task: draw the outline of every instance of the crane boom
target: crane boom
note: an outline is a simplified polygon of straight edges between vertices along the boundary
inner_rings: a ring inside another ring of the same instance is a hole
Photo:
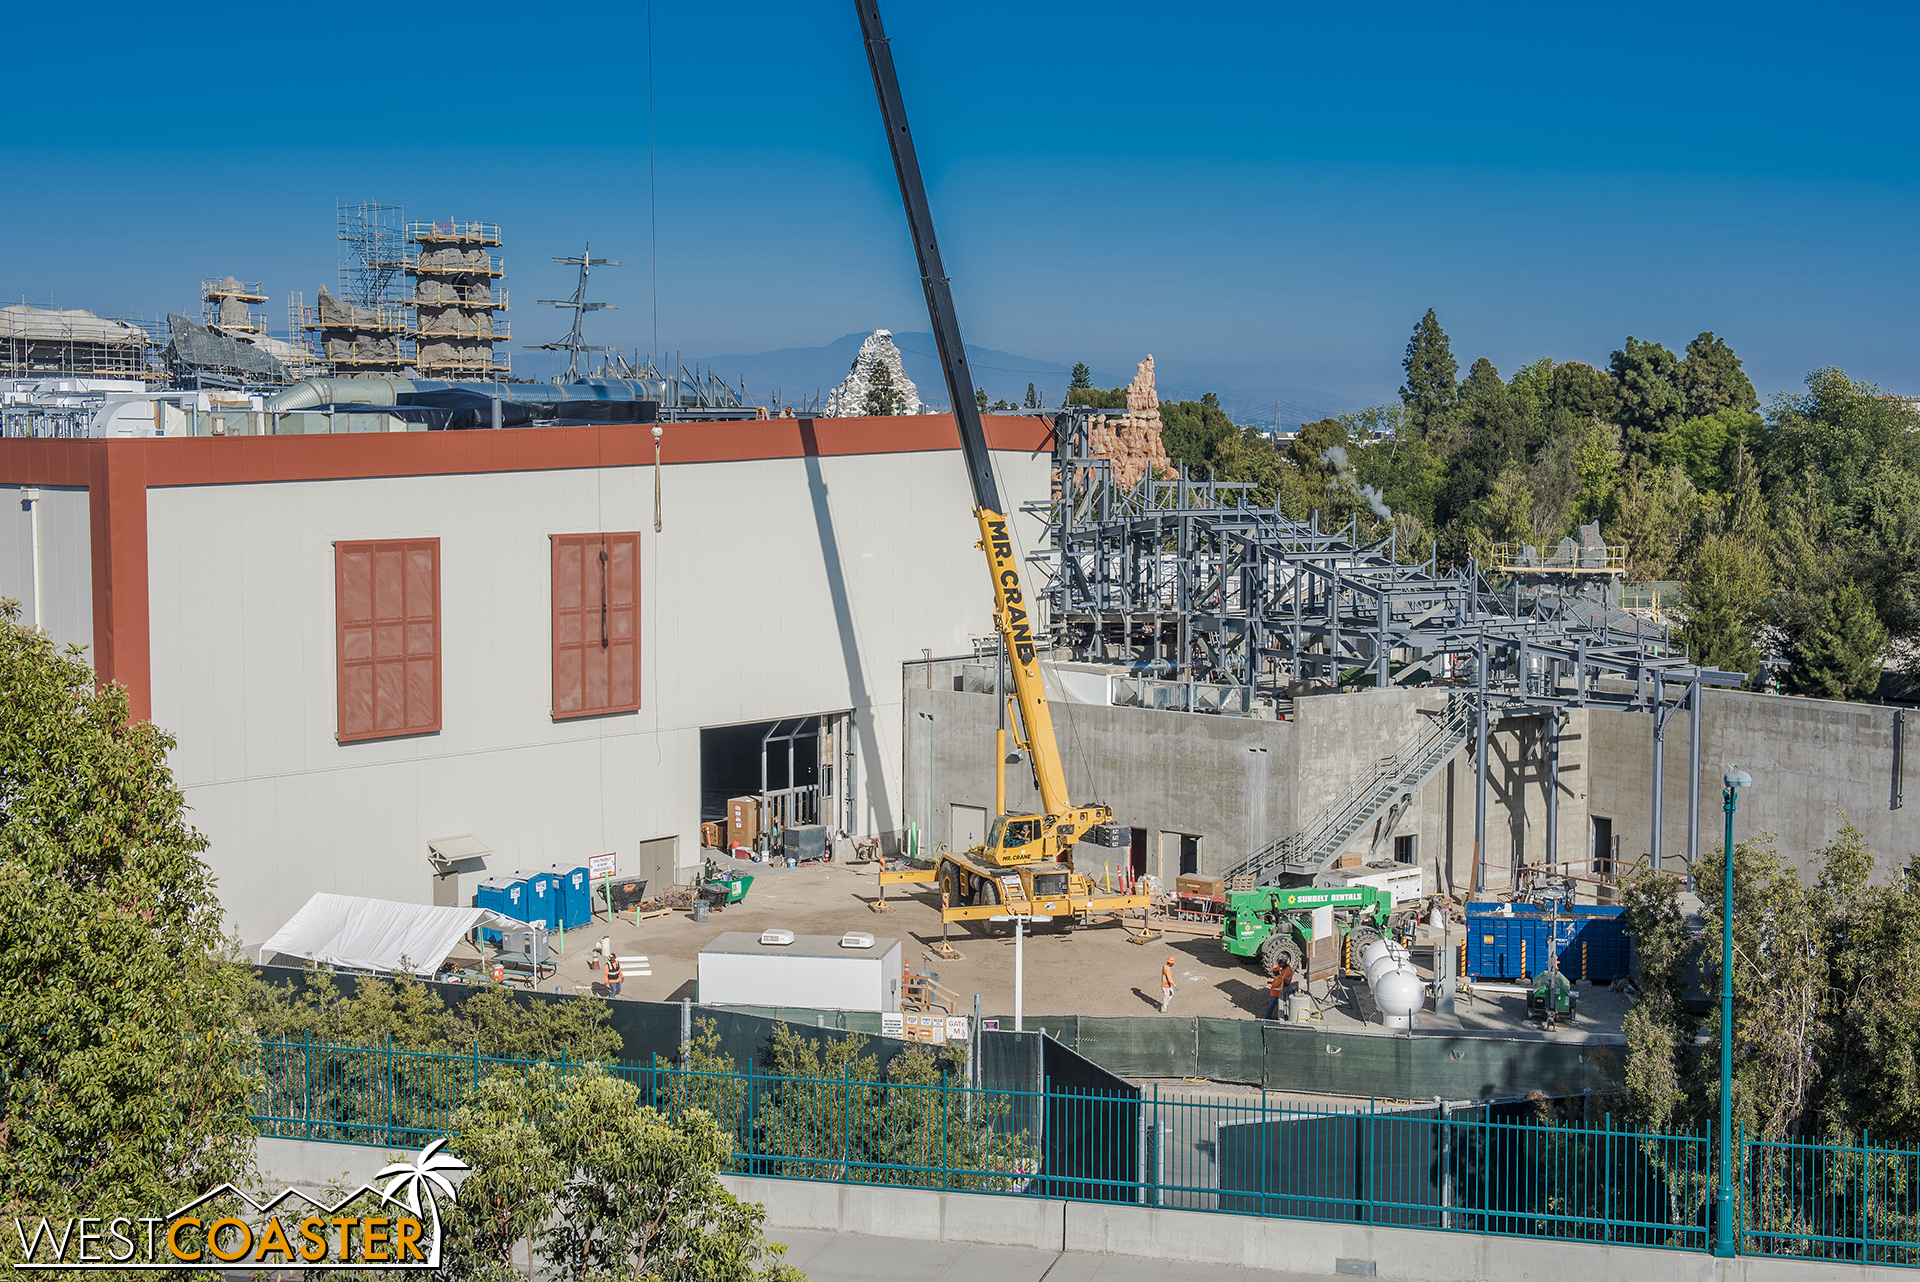
[[[975,512],[995,594],[994,624],[1007,655],[1042,810],[1055,819],[1075,810],[1068,793],[1034,645],[1031,604],[1022,586],[1011,530],[992,471],[985,435],[947,276],[943,268],[930,210],[887,38],[875,0],[856,0],[856,7],[921,276],[923,289],[973,494]]]

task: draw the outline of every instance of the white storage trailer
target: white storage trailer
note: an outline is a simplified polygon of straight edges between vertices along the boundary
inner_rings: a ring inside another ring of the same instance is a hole
[[[699,952],[698,1003],[710,1005],[748,1005],[879,1012],[900,1012],[903,979],[901,942],[893,938],[873,938],[870,948],[849,946],[838,936],[794,936],[791,943],[762,943],[762,935],[731,931],[719,936]]]

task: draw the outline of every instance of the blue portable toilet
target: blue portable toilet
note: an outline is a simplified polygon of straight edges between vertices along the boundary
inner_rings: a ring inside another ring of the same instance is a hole
[[[592,916],[590,880],[586,866],[556,862],[544,870],[544,876],[553,879],[557,886],[560,906],[559,920],[564,929],[571,930],[582,928],[590,924]]]
[[[524,878],[527,886],[526,909],[521,919],[551,931],[562,929],[561,881],[549,872],[515,873]]]
[[[510,876],[497,876],[484,881],[477,887],[476,906],[490,910],[518,921],[528,921],[527,911],[528,891],[526,878],[517,874]],[[497,944],[502,940],[501,930],[482,927],[482,942]]]

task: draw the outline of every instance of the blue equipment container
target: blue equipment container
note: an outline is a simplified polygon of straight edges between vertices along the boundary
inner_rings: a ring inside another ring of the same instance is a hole
[[[557,882],[560,908],[559,925],[569,931],[590,925],[592,918],[591,885],[586,866],[557,863],[545,869],[543,874]]]
[[[515,873],[525,879],[527,887],[527,905],[523,920],[550,930],[561,929],[562,895],[561,880],[549,872]]]
[[[1606,983],[1629,974],[1629,953],[1622,906],[1566,905],[1551,913],[1531,904],[1511,904],[1511,916],[1497,911],[1506,905],[1478,903],[1468,905],[1466,973],[1474,978],[1507,980],[1530,978],[1547,969],[1549,957],[1558,958],[1558,969],[1570,979]]]
[[[476,906],[493,911],[517,921],[527,921],[527,902],[529,898],[526,878],[519,874],[489,878],[477,887]],[[496,944],[502,940],[501,930],[482,927],[481,936],[483,943]]]

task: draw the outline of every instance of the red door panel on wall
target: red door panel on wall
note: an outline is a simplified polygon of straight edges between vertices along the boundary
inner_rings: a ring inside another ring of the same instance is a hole
[[[640,535],[636,532],[552,535],[553,655],[553,716],[561,718],[631,711],[640,707],[639,575]]]
[[[336,542],[337,737],[341,742],[439,731],[441,725],[439,590],[439,539]]]

